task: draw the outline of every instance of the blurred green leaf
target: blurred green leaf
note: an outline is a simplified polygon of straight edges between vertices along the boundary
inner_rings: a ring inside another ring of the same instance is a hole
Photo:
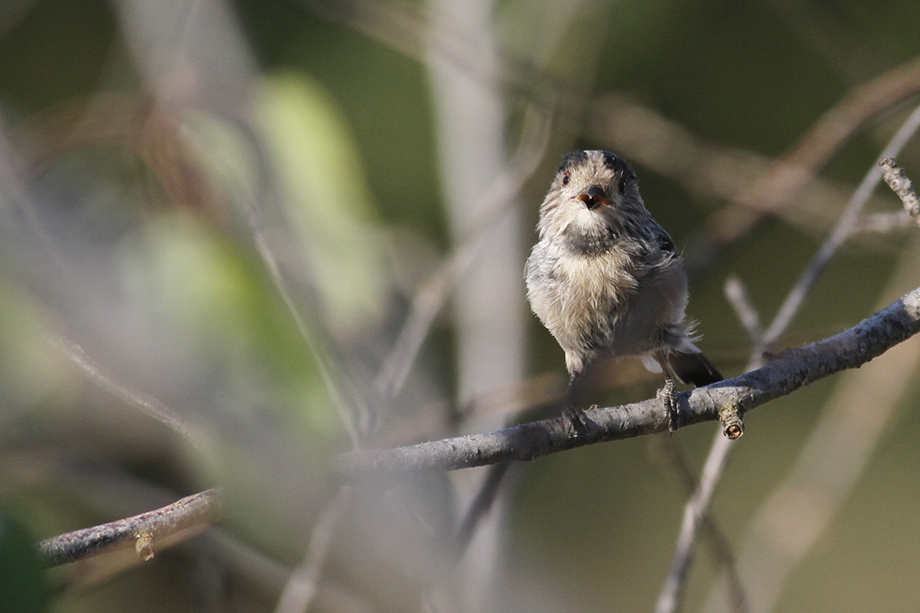
[[[343,116],[330,96],[319,83],[299,74],[284,72],[266,78],[258,102],[259,116],[290,212],[303,240],[333,327],[340,331],[351,329],[380,314],[385,286],[380,251],[379,225],[371,205],[371,199],[361,162],[361,155],[350,134]]]
[[[19,613],[33,613],[47,610],[50,598],[50,594],[43,568],[33,548],[31,535],[19,524],[0,514],[0,610]]]

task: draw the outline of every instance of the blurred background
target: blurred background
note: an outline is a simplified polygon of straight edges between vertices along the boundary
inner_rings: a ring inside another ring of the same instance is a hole
[[[5,0],[0,18],[0,609],[14,611],[651,611],[668,571],[688,491],[717,433],[718,424],[578,449],[498,472],[486,468],[342,487],[332,467],[341,452],[416,443],[557,415],[566,377],[561,349],[528,311],[522,273],[542,199],[563,153],[580,148],[608,148],[634,164],[647,206],[683,251],[691,277],[690,315],[699,322],[700,346],[726,376],[740,374],[758,348],[723,292],[727,278],[740,279],[765,330],[883,149],[920,100],[920,4],[911,0],[734,2],[714,0],[469,0],[196,0]],[[721,541],[735,558],[745,603],[731,603],[718,559],[705,538],[687,576],[684,610],[914,611],[920,608],[920,502],[916,339],[858,370],[835,376],[751,412],[711,508]],[[770,352],[819,340],[855,324],[919,284],[917,235],[893,194],[880,187]],[[223,500],[218,525],[145,563],[115,554],[44,571],[31,546],[43,538],[147,511],[215,486]],[[651,397],[662,381],[630,361],[601,368],[584,394],[583,404],[615,405]],[[920,179],[920,146],[914,138],[898,156],[899,165]],[[491,505],[475,505],[485,482],[496,484]]]

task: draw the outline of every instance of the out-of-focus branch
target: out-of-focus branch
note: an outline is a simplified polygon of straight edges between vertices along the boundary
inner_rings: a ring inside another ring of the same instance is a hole
[[[471,224],[472,229],[464,240],[441,263],[437,269],[415,294],[409,314],[375,381],[375,389],[389,400],[399,392],[408,374],[437,314],[443,307],[458,279],[469,267],[487,237],[486,229],[493,226],[516,202],[516,197],[525,183],[534,173],[545,153],[551,129],[552,119],[550,115],[540,118],[540,122],[524,140],[508,167],[493,183],[474,209],[481,212]]]
[[[331,21],[345,25],[398,52],[422,62],[427,62],[434,55],[475,81],[499,85],[503,94],[519,95],[542,110],[559,110],[563,115],[580,118],[585,100],[585,88],[576,82],[568,82],[552,75],[531,61],[523,60],[501,49],[496,49],[494,58],[499,62],[487,61],[479,51],[478,43],[444,14],[432,8],[430,3],[407,2],[402,0],[299,0],[298,5]],[[434,23],[441,24],[436,29],[430,27]]]
[[[679,610],[688,572],[701,529],[706,528],[717,551],[725,549],[721,555],[729,582],[732,607],[734,611],[747,611],[747,605],[734,560],[728,552],[728,544],[720,544],[714,527],[706,527],[713,522],[709,514],[713,496],[731,457],[732,441],[719,433],[715,437],[698,483],[691,485],[691,495],[685,506],[681,527],[670,568],[656,604],[656,613],[668,613]],[[747,370],[757,369],[763,365],[763,332],[759,316],[750,300],[743,283],[736,277],[730,277],[725,284],[725,294],[746,330],[754,346]]]
[[[155,397],[143,393],[118,382],[99,364],[83,351],[80,346],[63,337],[49,338],[52,345],[60,351],[86,377],[114,396],[123,400],[149,417],[163,424],[197,449],[200,442],[197,435],[190,426],[186,424],[180,416]]]
[[[764,215],[776,212],[792,204],[806,186],[814,180],[816,174],[839,148],[871,119],[896,107],[920,92],[920,58],[915,58],[869,82],[852,90],[835,106],[825,113],[797,145],[773,164],[772,169],[739,194],[721,213],[713,217],[708,225],[708,234],[716,244],[725,245],[746,234]]]
[[[737,571],[735,556],[728,540],[708,510],[706,514],[701,515],[701,527],[704,535],[710,547],[715,562],[720,565],[727,579],[733,611],[742,612],[747,610],[746,599],[742,583]],[[688,497],[692,497],[698,485],[698,479],[687,462],[685,456],[681,451],[677,437],[661,437],[661,449],[664,460],[672,471]],[[729,442],[723,435],[718,437]]]
[[[336,496],[324,509],[312,530],[306,555],[301,564],[290,574],[274,613],[298,613],[308,611],[317,591],[320,575],[330,547],[338,522],[350,499],[351,489],[346,486],[341,488]]]
[[[602,139],[602,143],[635,163],[676,181],[690,193],[700,198],[718,201],[735,201],[756,179],[769,173],[776,160],[749,150],[706,142],[683,125],[621,94],[607,94],[594,102],[589,118],[588,131]],[[805,232],[821,231],[831,226],[852,192],[849,186],[818,177],[804,187],[796,207],[782,207],[772,212]]]
[[[763,333],[759,316],[742,281],[736,276],[732,275],[725,281],[724,290],[725,296],[734,309],[750,340],[756,345],[761,345]]]
[[[209,526],[217,516],[218,506],[217,491],[212,489],[189,496],[162,508],[135,516],[49,538],[37,544],[38,556],[49,566],[59,565],[133,546],[139,558],[145,561],[152,559],[156,550],[188,538]]]
[[[210,185],[193,140],[183,131],[181,118],[173,109],[157,106],[150,97],[136,95],[100,93],[89,97],[70,99],[47,108],[28,118],[17,127],[18,140],[24,140],[21,179],[25,184],[32,181],[71,153],[89,148],[112,144],[126,146],[152,169],[164,190],[175,205],[213,216],[217,221],[223,218],[222,204]]]
[[[762,362],[764,353],[786,330],[820,275],[839,248],[852,234],[865,204],[872,193],[883,171],[874,166],[863,179],[834,228],[790,292],[766,332],[758,333],[759,325],[752,327],[752,321],[745,324],[754,341],[754,347],[749,368],[757,368]],[[700,484],[687,504],[672,566],[658,602],[658,613],[667,613],[677,609],[687,570],[692,558],[702,519],[707,512],[716,486],[721,479],[731,454],[730,445],[717,437],[710,451]],[[880,157],[885,160],[899,152],[920,126],[920,106],[902,125],[888,144]],[[744,312],[752,307],[744,305],[742,288],[731,289],[727,284],[726,289],[742,320],[752,317]]]
[[[833,516],[861,469],[880,434],[918,360],[917,352],[900,351],[902,357],[895,368],[886,368],[884,376],[869,369],[860,371],[845,382],[847,388],[837,392],[837,398],[829,401],[828,407],[793,472],[782,485],[774,491],[755,523],[756,531],[767,532],[776,522],[775,517],[796,517],[798,522],[806,512],[811,513],[811,520],[803,522],[806,527],[798,532],[799,542],[794,546],[785,545],[791,551],[776,551],[783,548],[774,545],[757,547],[757,564],[759,572],[767,567],[773,570],[758,575],[765,578],[756,582],[754,603],[759,610],[769,610],[779,593],[786,574],[805,553]],[[886,152],[899,149],[916,130],[920,112],[919,106],[889,145],[880,162],[881,174],[891,188],[900,198],[905,209],[916,221],[917,199],[910,180]],[[865,196],[878,180],[879,171],[874,167],[864,181],[861,190]],[[818,513],[808,501],[803,505],[811,508],[793,508],[804,499],[800,492],[807,492],[806,498],[810,501],[819,495],[824,501]],[[872,418],[860,414],[867,398],[875,400]],[[750,546],[743,562],[750,565]],[[855,427],[860,429],[859,433],[844,434]],[[914,257],[906,256],[906,261],[914,261]],[[846,223],[842,218],[840,227]]]
[[[566,430],[564,418],[528,423],[495,432],[463,436],[394,449],[349,452],[340,457],[337,468],[342,477],[352,480],[373,475],[384,476],[420,471],[454,470],[512,460],[526,461],[585,445],[665,431],[668,427],[668,417],[657,399],[612,408],[590,409],[585,412],[588,423],[584,437],[571,437]],[[920,287],[856,326],[830,338],[800,348],[787,350],[774,360],[759,369],[719,383],[679,394],[681,426],[717,419],[721,409],[736,408],[740,414],[837,372],[862,365],[920,331]]]
[[[718,433],[705,465],[699,482],[693,490],[689,500],[686,505],[671,567],[655,607],[656,613],[669,613],[679,610],[687,573],[690,567],[701,530],[707,528],[732,581],[731,582],[732,603],[735,611],[747,611],[741,583],[734,565],[734,561],[729,553],[727,544],[720,540],[709,515],[713,495],[731,455],[732,441]]]
[[[765,331],[763,341],[764,349],[776,341],[787,328],[801,307],[807,295],[822,272],[841,246],[853,232],[862,210],[882,175],[881,169],[877,166],[873,166],[858,187],[837,223],[795,285],[790,291],[770,326]],[[880,160],[897,155],[920,127],[920,106],[918,106],[896,132],[879,157]]]
[[[881,359],[843,376],[789,473],[765,501],[751,522],[745,542],[739,549],[737,564],[752,612],[773,611],[788,577],[812,550],[847,500],[911,387],[920,361],[920,347],[915,343],[906,343],[894,348]],[[889,292],[916,281],[917,243],[901,257],[901,262],[889,285]],[[721,585],[717,584],[710,594],[704,611],[724,611]]]

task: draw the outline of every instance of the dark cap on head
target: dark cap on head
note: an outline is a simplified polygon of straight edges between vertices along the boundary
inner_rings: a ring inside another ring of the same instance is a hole
[[[601,150],[595,151],[580,150],[569,153],[564,156],[558,171],[572,168],[587,163],[590,153],[596,153],[602,156],[604,164],[619,175],[635,178],[635,174],[630,165],[622,158],[610,152]]]

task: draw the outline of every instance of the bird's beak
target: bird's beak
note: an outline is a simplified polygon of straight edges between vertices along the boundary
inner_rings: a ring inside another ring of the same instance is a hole
[[[604,204],[609,204],[610,200],[606,192],[601,187],[595,186],[591,186],[588,190],[578,196],[577,199],[583,202],[590,211]]]

